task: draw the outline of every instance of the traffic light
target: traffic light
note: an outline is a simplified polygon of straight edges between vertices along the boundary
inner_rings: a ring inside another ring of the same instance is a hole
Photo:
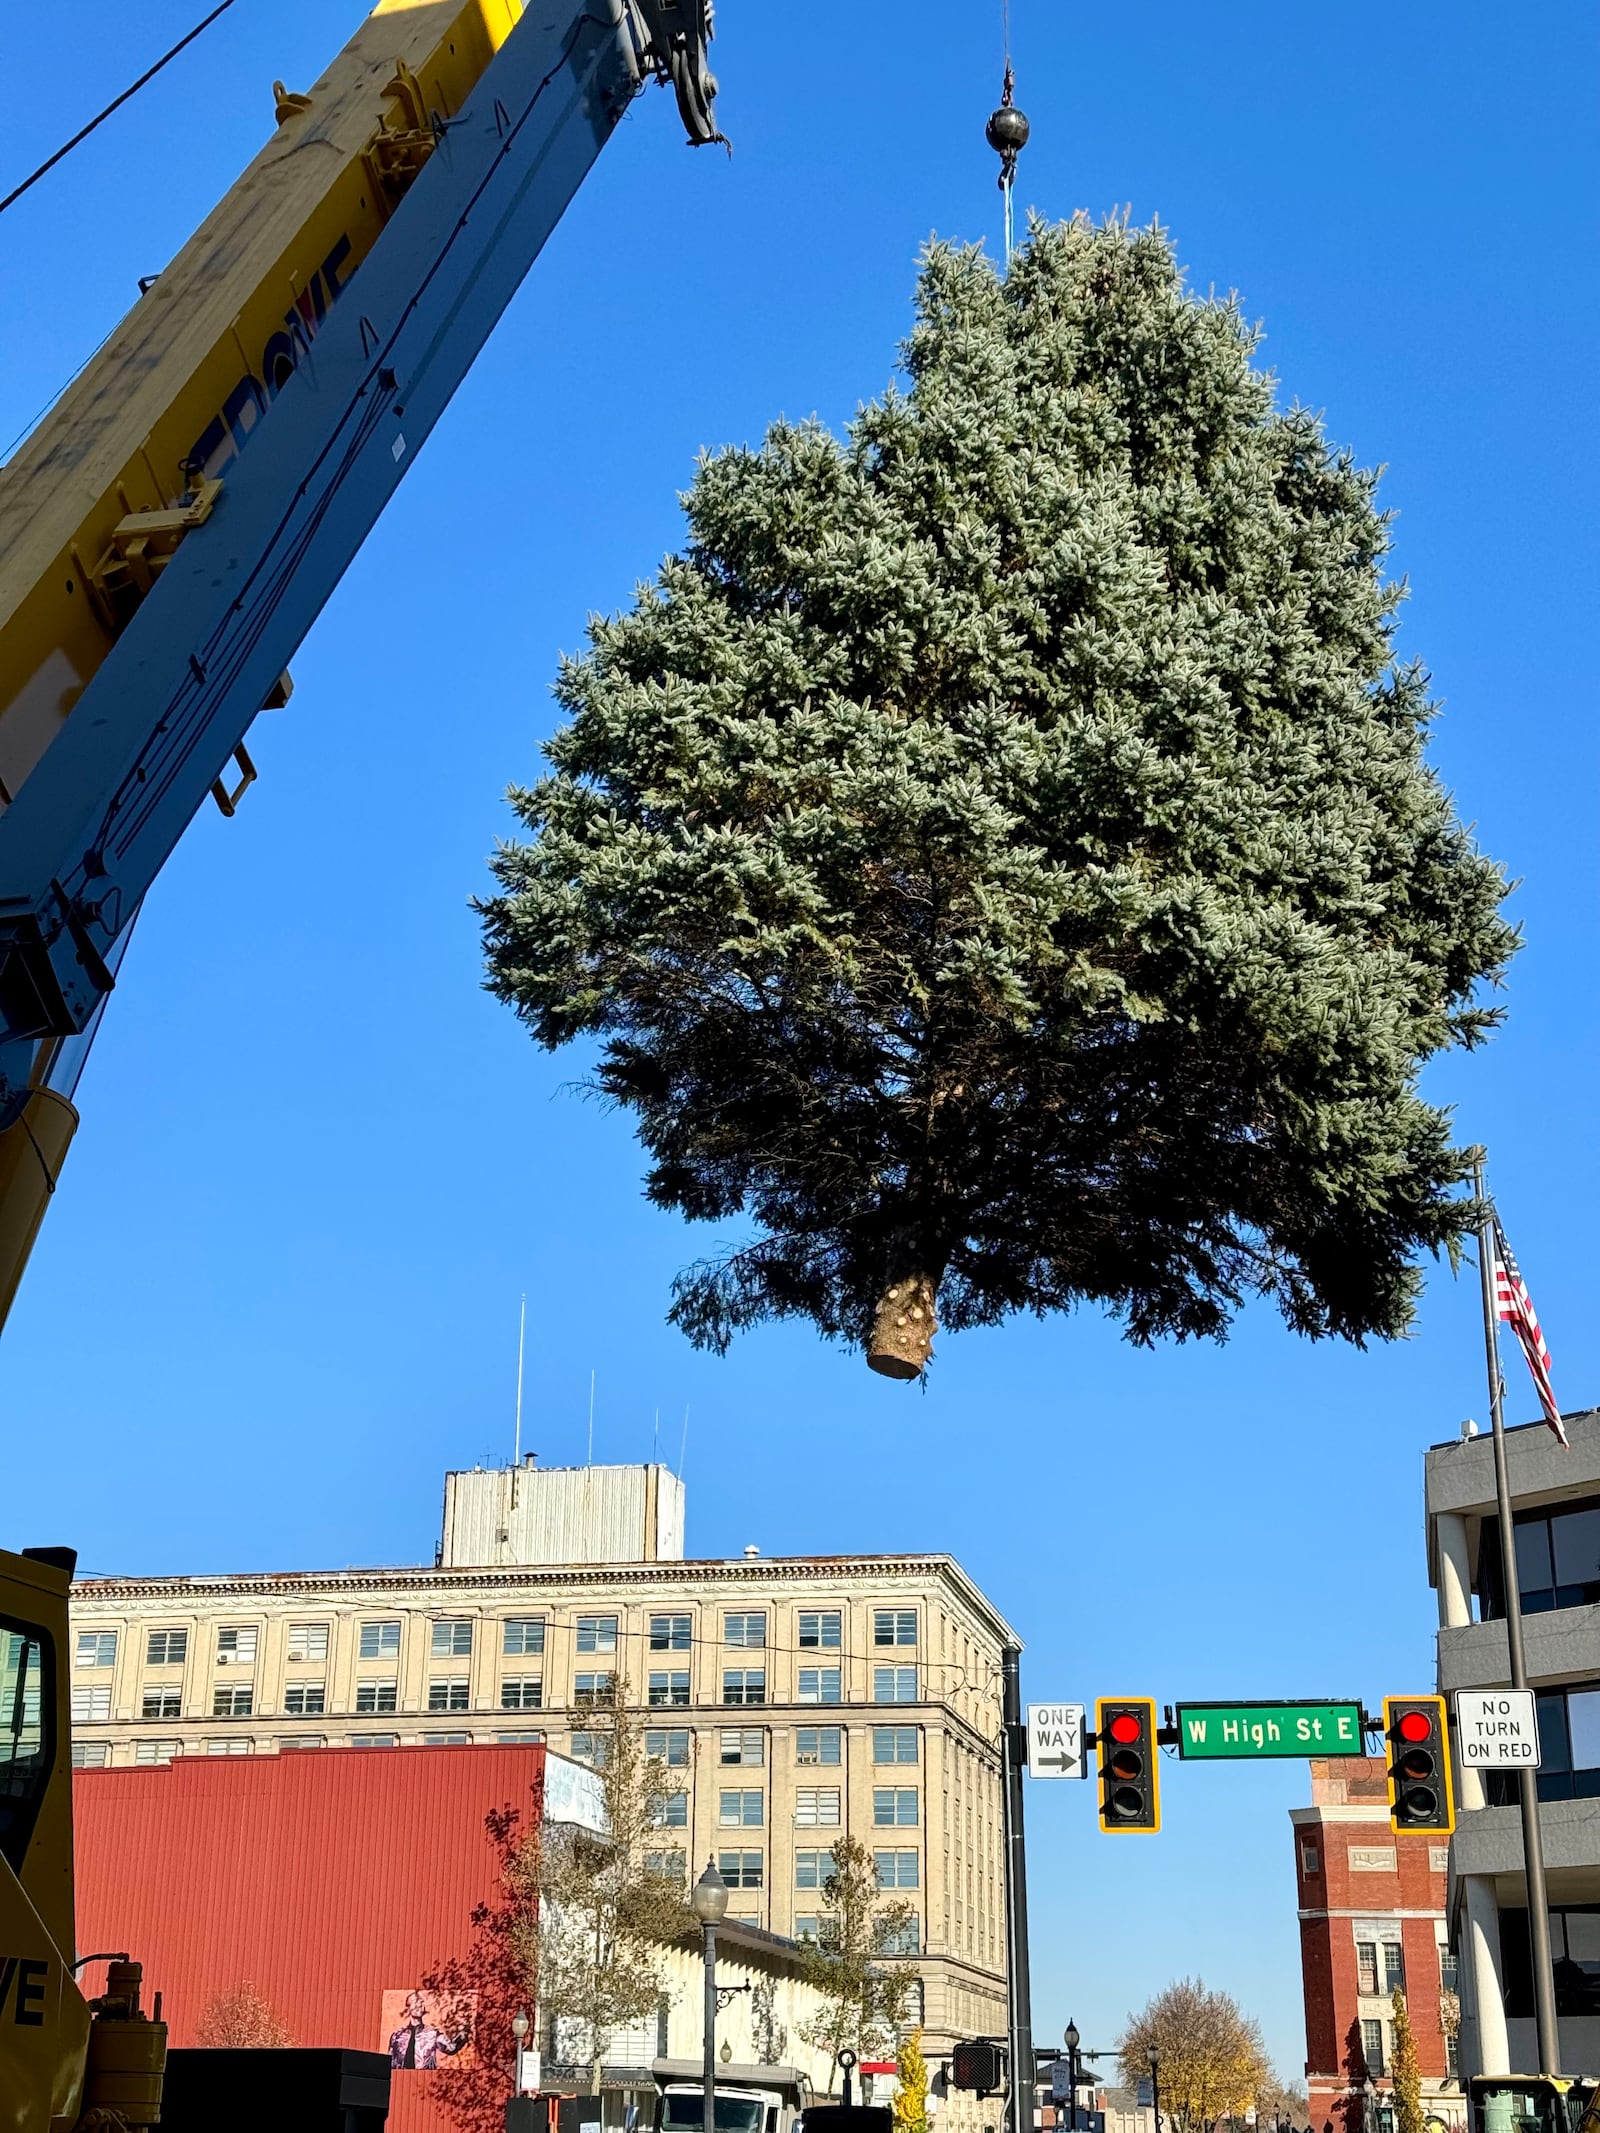
[[[1384,1699],[1384,1727],[1388,1750],[1388,1785],[1391,1827],[1398,1833],[1426,1831],[1447,1834],[1454,1830],[1455,1820],[1444,1698],[1437,1696]]]
[[[1106,1832],[1153,1833],[1160,1829],[1159,1777],[1157,1764],[1156,1711],[1154,1700],[1146,1698],[1099,1699],[1096,1708],[1096,1738],[1100,1780],[1100,1823]]]
[[[999,2093],[1005,2086],[1006,2061],[1002,2047],[994,2041],[981,2039],[959,2042],[954,2046],[951,2056],[951,2083],[955,2088],[975,2091],[980,2097]]]

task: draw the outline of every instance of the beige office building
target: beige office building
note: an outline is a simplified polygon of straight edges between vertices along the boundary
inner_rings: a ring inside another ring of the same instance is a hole
[[[73,1757],[82,1766],[160,1762],[181,1754],[257,1754],[330,1745],[446,1744],[538,1738],[581,1760],[595,1752],[585,1713],[616,1673],[650,1710],[651,1744],[684,1778],[661,1838],[695,1870],[713,1854],[732,1890],[729,1915],[787,1937],[816,1930],[832,1843],[850,1833],[875,1852],[881,1886],[915,1907],[930,2055],[959,2035],[1004,2034],[1004,1942],[998,1741],[1001,1649],[1015,1634],[947,1554],[763,1558],[753,1546],[733,1560],[684,1560],[683,1485],[663,1466],[540,1469],[532,1464],[447,1475],[442,1541],[435,1566],[279,1574],[81,1579],[74,1587]]]

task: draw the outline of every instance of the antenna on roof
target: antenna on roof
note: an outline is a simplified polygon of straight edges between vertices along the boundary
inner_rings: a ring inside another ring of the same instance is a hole
[[[595,1385],[596,1373],[592,1368],[589,1401],[588,1436],[588,1451],[587,1464],[592,1468],[593,1460],[593,1448]]]
[[[521,1441],[526,1313],[526,1297],[524,1293],[521,1299],[515,1413],[514,1468],[519,1468],[521,1463]]]
[[[689,1405],[686,1403],[683,1421],[682,1438],[680,1448],[680,1458],[677,1478],[681,1481],[682,1477],[689,1420]]]

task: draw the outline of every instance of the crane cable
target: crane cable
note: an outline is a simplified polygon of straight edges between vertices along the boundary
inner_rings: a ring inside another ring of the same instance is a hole
[[[4,212],[118,109],[131,98],[233,4],[235,0],[221,0],[219,4],[176,44],[33,172],[0,201],[0,212]]]

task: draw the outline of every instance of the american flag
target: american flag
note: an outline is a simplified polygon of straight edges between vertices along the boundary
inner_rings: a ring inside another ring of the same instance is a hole
[[[1494,1225],[1496,1310],[1499,1319],[1509,1324],[1517,1337],[1538,1392],[1546,1422],[1564,1448],[1569,1444],[1550,1380],[1550,1359],[1533,1302],[1497,1218]]]

